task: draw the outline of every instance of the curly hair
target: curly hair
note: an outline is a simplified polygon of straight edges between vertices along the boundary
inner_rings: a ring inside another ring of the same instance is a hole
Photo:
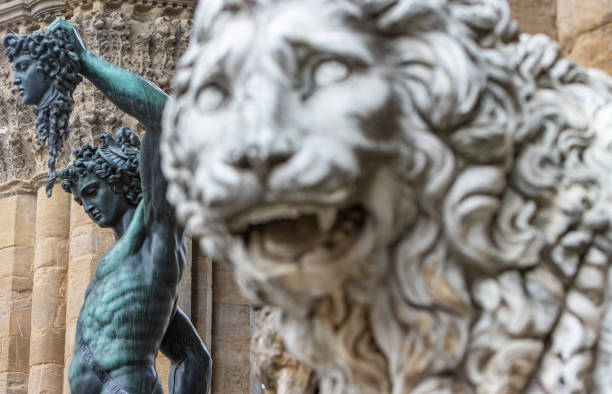
[[[49,177],[46,187],[47,195],[51,196],[51,190],[57,175],[55,164],[58,153],[62,149],[64,139],[69,135],[69,116],[72,110],[74,103],[72,96],[73,91],[83,78],[79,75],[80,60],[65,32],[61,30],[48,34],[35,33],[19,36],[12,33],[7,34],[3,39],[6,54],[11,62],[20,55],[30,55],[36,62],[37,70],[44,81],[51,82],[51,86],[41,101],[33,111],[37,117],[35,125],[38,142],[42,147],[48,141],[49,151],[48,167],[49,171]],[[57,73],[53,74],[53,70],[57,68],[57,62],[59,66]]]
[[[119,129],[114,140],[110,132],[103,133],[99,138],[103,145],[98,146],[92,146],[87,142],[80,148],[73,151],[75,158],[72,165],[62,170],[60,174],[62,188],[67,192],[72,193],[75,185],[79,178],[85,177],[89,174],[93,174],[107,183],[113,192],[124,195],[127,201],[134,206],[138,205],[142,197],[141,181],[139,171],[139,151],[140,141],[137,135],[130,129],[124,126]]]

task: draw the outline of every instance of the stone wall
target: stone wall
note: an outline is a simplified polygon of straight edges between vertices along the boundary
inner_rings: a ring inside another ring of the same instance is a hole
[[[76,320],[83,300],[85,289],[100,257],[113,242],[112,232],[98,228],[57,184],[48,200],[44,191],[47,152],[35,144],[33,108],[22,105],[13,88],[11,66],[4,55],[0,56],[0,191],[0,309],[0,394],[52,394],[69,393],[65,372],[72,358]],[[62,16],[78,26],[89,49],[105,58],[153,81],[168,92],[175,65],[188,42],[195,0],[155,1],[115,1],[17,0],[0,4],[0,37],[8,32],[23,33],[41,30],[57,16]],[[249,387],[250,309],[234,286],[233,273],[222,263],[213,263],[199,252],[197,246],[189,240],[188,263],[180,289],[180,302],[213,355],[213,393],[245,393]],[[86,142],[93,143],[103,131],[127,125],[142,134],[142,126],[118,110],[86,80],[74,92],[75,105],[70,125],[71,134],[56,167],[62,168],[70,161],[70,151]],[[160,355],[155,363],[165,387],[169,361]]]
[[[519,23],[521,31],[529,33],[544,33],[559,41],[565,55],[582,66],[599,68],[612,74],[612,46],[610,39],[612,32],[612,4],[606,0],[510,0],[513,16]]]
[[[518,21],[520,30],[522,32],[533,34],[540,33],[545,33],[557,41],[557,2],[562,0],[509,0],[513,18]]]
[[[566,0],[558,2],[557,18],[559,39],[565,54],[578,63],[585,66],[599,68],[612,74],[612,50],[610,37],[612,33],[612,4],[606,0],[591,0],[587,1],[573,0]]]

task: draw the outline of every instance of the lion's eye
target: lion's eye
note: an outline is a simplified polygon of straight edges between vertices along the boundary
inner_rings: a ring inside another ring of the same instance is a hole
[[[214,83],[210,83],[202,87],[199,92],[197,98],[197,103],[199,110],[205,112],[214,111],[220,109],[224,104],[226,100],[227,94],[225,90],[220,86]]]
[[[338,60],[332,59],[324,60],[317,64],[313,71],[313,79],[316,86],[326,86],[331,84],[340,82],[348,78],[351,70],[346,64]]]

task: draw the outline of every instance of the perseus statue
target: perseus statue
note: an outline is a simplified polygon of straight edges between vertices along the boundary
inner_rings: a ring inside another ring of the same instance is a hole
[[[160,381],[154,367],[155,356],[159,350],[171,360],[169,390],[176,394],[206,394],[210,389],[212,361],[209,354],[190,321],[177,305],[178,285],[185,267],[185,249],[183,229],[174,218],[174,210],[165,199],[167,183],[161,174],[159,145],[161,113],[169,97],[152,83],[96,56],[85,48],[78,32],[73,25],[58,19],[47,29],[46,36],[59,36],[77,60],[74,71],[83,75],[106,94],[117,106],[143,123],[147,131],[142,142],[134,132],[125,127],[121,128],[114,137],[108,131],[102,135],[98,147],[87,144],[75,150],[73,164],[61,172],[61,184],[74,198],[97,225],[114,230],[116,242],[102,257],[88,286],[77,323],[74,354],[68,373],[71,392],[81,394],[118,393],[128,394],[163,393]],[[32,54],[35,43],[25,46],[13,45],[14,42],[34,42],[30,38],[11,35],[4,40],[15,64],[15,81],[26,104],[39,104],[47,96],[41,64]],[[56,73],[63,71],[60,63]]]

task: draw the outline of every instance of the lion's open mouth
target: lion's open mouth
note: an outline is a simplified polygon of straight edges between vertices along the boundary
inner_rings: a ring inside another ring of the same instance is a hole
[[[246,248],[258,258],[270,262],[294,262],[313,263],[330,261],[347,253],[359,238],[365,224],[366,212],[360,205],[353,205],[343,209],[296,207],[275,207],[258,210],[242,216],[231,225],[233,235],[242,239]]]

